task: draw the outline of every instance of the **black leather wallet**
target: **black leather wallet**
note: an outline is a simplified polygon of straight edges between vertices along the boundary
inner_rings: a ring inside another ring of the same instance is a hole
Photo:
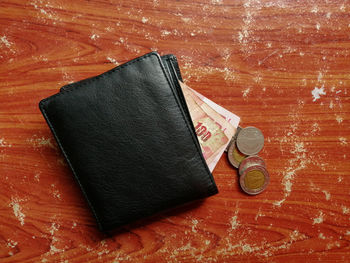
[[[210,196],[218,192],[216,185],[203,157],[182,92],[177,80],[182,78],[176,60],[172,55],[161,58],[155,51],[128,62],[98,76],[71,84],[62,88],[60,92],[39,102],[39,106],[83,193],[96,218],[100,230],[107,231],[135,220],[152,215],[166,209]]]

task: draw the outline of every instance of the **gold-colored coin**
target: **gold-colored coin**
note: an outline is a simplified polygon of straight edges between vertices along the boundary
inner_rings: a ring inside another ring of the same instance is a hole
[[[246,193],[250,195],[255,195],[260,193],[265,190],[269,182],[269,174],[265,167],[260,165],[252,165],[247,168],[242,170],[243,171],[241,175],[240,174],[240,178],[239,182],[242,190]]]
[[[265,180],[265,176],[264,175],[261,171],[257,170],[252,170],[247,173],[245,177],[245,186],[250,189],[257,189],[261,188],[264,184]]]
[[[233,141],[230,146],[228,152],[228,159],[231,165],[235,167],[237,169],[242,161],[246,156],[240,152],[239,151],[236,146],[236,145],[235,141]]]

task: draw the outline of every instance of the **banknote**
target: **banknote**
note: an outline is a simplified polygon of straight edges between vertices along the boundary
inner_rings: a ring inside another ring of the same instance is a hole
[[[210,170],[213,171],[215,167],[230,141],[234,135],[238,126],[240,120],[238,116],[232,113],[215,103],[189,87],[185,83],[180,83],[185,97],[196,132],[202,151],[204,157]]]

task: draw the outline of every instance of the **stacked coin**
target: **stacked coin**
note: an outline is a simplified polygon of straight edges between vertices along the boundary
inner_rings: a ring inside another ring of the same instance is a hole
[[[264,160],[257,155],[263,147],[264,143],[264,137],[261,131],[254,127],[248,127],[244,128],[238,127],[237,131],[230,143],[227,151],[228,153],[228,159],[231,165],[239,169],[240,180],[239,180],[242,190],[246,193],[252,195],[258,194],[265,190],[269,182],[269,175]]]

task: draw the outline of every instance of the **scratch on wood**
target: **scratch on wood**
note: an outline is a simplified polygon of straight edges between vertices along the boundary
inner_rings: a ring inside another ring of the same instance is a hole
[[[115,59],[111,57],[107,57],[106,59],[112,63],[116,65],[119,65],[118,61]]]
[[[315,217],[313,220],[313,224],[312,222],[313,226],[315,224],[321,224],[324,220],[324,215],[322,211],[320,211],[318,217]]]
[[[326,200],[330,200],[331,196],[331,195],[328,191],[322,190],[322,191],[325,195]]]
[[[25,201],[22,199],[12,197],[11,199],[11,203],[9,205],[13,210],[13,212],[15,216],[19,221],[22,226],[26,223],[25,222],[24,220],[26,216],[25,215],[22,210],[22,208],[20,204],[20,202]]]
[[[47,138],[43,137],[39,138],[35,135],[31,138],[26,141],[33,145],[34,148],[46,147],[46,146],[51,148],[57,150],[56,146],[51,142],[51,138]]]
[[[4,45],[8,48],[11,48],[12,44],[10,41],[8,41],[7,37],[4,35],[0,37],[0,43]]]
[[[8,147],[12,147],[12,145],[7,143],[5,140],[5,138],[0,138],[0,147],[5,147],[3,148]]]
[[[311,91],[312,97],[313,95],[313,100],[314,102],[319,99],[320,99],[321,94],[322,95],[326,95],[326,93],[324,89],[324,86],[320,87],[322,88],[315,87],[314,90]]]
[[[53,254],[59,253],[64,251],[64,249],[58,248],[57,249],[57,244],[59,241],[55,235],[55,233],[59,230],[60,226],[60,225],[54,222],[53,222],[50,227],[49,231],[51,235],[50,251],[48,252],[52,255]]]
[[[281,206],[281,205],[286,199],[290,194],[292,191],[292,185],[293,185],[292,181],[295,176],[297,171],[301,170],[306,168],[307,164],[310,162],[307,158],[306,154],[307,150],[305,149],[304,144],[303,142],[295,142],[294,147],[294,149],[290,151],[295,156],[294,158],[289,160],[289,166],[283,171],[283,175],[282,184],[284,187],[284,195],[282,199],[273,203],[276,206]]]
[[[344,206],[342,206],[342,210],[343,214],[350,214],[350,209],[348,207]]]
[[[192,232],[197,233],[196,227],[198,223],[198,220],[196,219],[192,219]]]
[[[347,139],[344,137],[340,137],[338,138],[339,140],[341,145],[347,145],[348,143],[347,144]]]
[[[318,235],[319,238],[325,240],[323,239],[327,239],[326,238],[323,233],[319,233],[319,237]]]

